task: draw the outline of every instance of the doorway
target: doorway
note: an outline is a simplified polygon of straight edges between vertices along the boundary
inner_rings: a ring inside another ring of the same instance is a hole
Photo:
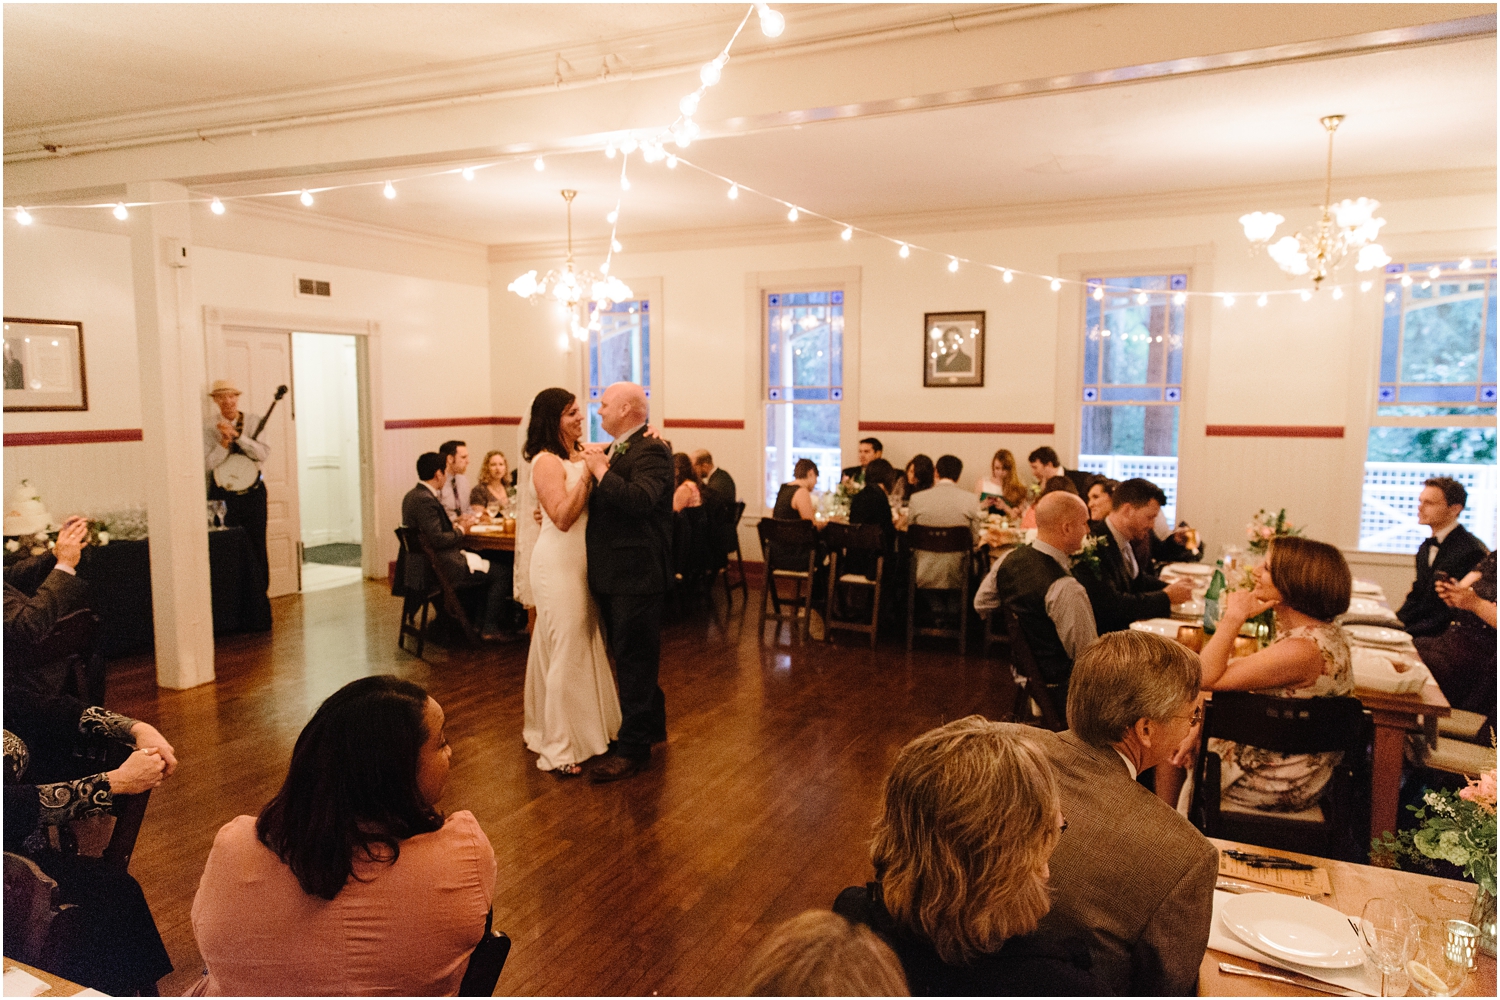
[[[301,589],[304,593],[357,584],[362,580],[362,524],[357,337],[350,335],[292,332],[293,382],[300,522]]]

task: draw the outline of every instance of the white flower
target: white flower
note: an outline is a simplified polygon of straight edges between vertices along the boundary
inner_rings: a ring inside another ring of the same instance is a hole
[[[19,540],[13,539],[5,543],[6,550],[13,553],[18,552],[20,548],[20,544]]]
[[[110,541],[110,536],[108,531],[99,531],[97,535],[98,539],[98,544],[101,546],[108,545]]]

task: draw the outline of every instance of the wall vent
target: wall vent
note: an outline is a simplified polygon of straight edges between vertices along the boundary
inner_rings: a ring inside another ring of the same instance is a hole
[[[330,282],[298,277],[295,281],[295,295],[300,296],[331,297],[331,287]]]

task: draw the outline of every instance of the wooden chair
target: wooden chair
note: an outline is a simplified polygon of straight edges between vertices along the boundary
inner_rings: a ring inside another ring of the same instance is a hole
[[[830,550],[830,566],[825,616],[825,639],[829,630],[842,629],[868,633],[871,649],[876,646],[885,553],[883,532],[878,525],[849,525],[830,522],[822,533],[823,544]],[[839,596],[851,589],[871,592],[871,609],[869,622],[839,619]],[[859,572],[840,572],[840,561],[848,565],[850,553],[864,553],[875,562],[874,580]]]
[[[75,905],[58,902],[58,884],[29,859],[19,854],[4,852],[3,940],[5,956],[37,968],[53,966],[55,956],[67,953],[78,941],[82,914]]]
[[[109,842],[102,855],[103,861],[122,870],[128,869],[149,802],[152,793],[149,789],[140,793],[114,796],[115,823]]]
[[[732,594],[734,587],[740,589],[746,602],[748,602],[748,588],[738,530],[746,506],[744,501],[738,501],[724,513],[725,523],[720,526],[726,543],[732,536],[734,549],[726,551],[722,564],[715,566],[714,575],[722,579],[727,602],[732,601]],[[738,582],[731,583],[729,572],[731,565],[730,556],[738,575]]]
[[[511,948],[511,940],[504,932],[492,930],[493,910],[487,915],[485,933],[471,955],[457,995],[463,997],[492,997]]]
[[[712,578],[711,527],[707,508],[700,506],[675,512],[673,516],[673,535],[672,558],[675,581],[673,593],[681,610],[689,599],[703,598]]]
[[[1001,645],[1008,646],[1011,641],[1005,624],[1002,612],[997,608],[985,616],[983,638],[983,655],[987,657],[992,646]]]
[[[1031,721],[1030,705],[1035,704],[1037,724],[1056,733],[1067,729],[1065,714],[1057,707],[1057,696],[1065,691],[1063,685],[1049,685],[1040,673],[1016,615],[1010,608],[1001,606],[990,617],[1002,619],[1010,647],[1012,667],[1016,682],[1016,699],[1013,714],[1018,721]]]
[[[419,532],[408,527],[396,529],[408,558],[419,556],[426,560],[428,569],[428,585],[432,592],[422,597],[422,625],[416,630],[424,635],[427,627],[427,606],[441,600],[443,610],[459,625],[466,640],[471,644],[479,644],[480,636],[464,609],[457,590],[437,568],[438,562],[432,549]],[[408,623],[403,613],[403,625],[398,643],[409,633],[406,627]],[[419,640],[418,657],[423,643]]]
[[[414,531],[409,538],[407,527],[397,527],[396,532],[400,545],[394,579],[392,585],[392,595],[402,597],[403,605],[398,638],[398,647],[405,649],[404,642],[408,635],[416,639],[416,655],[420,658],[423,653],[430,613],[435,614],[434,603],[441,598],[441,590],[434,584],[430,585],[426,593],[419,593],[410,589],[406,583],[406,564],[412,558],[426,558],[414,543]]]
[[[1373,724],[1357,697],[1287,698],[1231,691],[1217,692],[1206,702],[1190,817],[1206,835],[1279,849],[1365,862],[1368,857],[1368,809],[1371,781],[1368,752],[1373,736]],[[1341,751],[1344,756],[1318,803],[1298,813],[1251,809],[1221,802],[1221,759],[1207,747],[1214,737],[1285,754],[1297,754]]]
[[[972,552],[974,544],[972,530],[968,526],[948,527],[933,527],[913,524],[907,531],[907,548],[911,555],[908,579],[907,625],[907,651],[911,651],[915,634],[958,638],[960,655],[966,655],[966,642],[968,599],[968,585]],[[933,627],[917,627],[915,623],[916,596],[919,589],[932,591],[957,589],[959,596],[959,626],[956,630]],[[918,588],[916,580],[919,554],[924,553],[957,553],[961,555],[962,569],[962,585],[958,588]]]
[[[800,635],[806,639],[811,610],[818,550],[818,532],[812,521],[762,518],[757,527],[766,569],[765,587],[761,608],[761,622],[765,620],[768,604],[774,607],[775,616],[778,620],[787,617],[782,610],[783,601],[779,592],[779,583],[784,580],[794,581],[797,588],[795,596],[789,603],[793,609],[792,618],[801,617]],[[806,570],[799,568],[805,552]]]
[[[63,690],[89,705],[103,705],[105,697],[105,662],[97,642],[100,619],[91,609],[80,609],[62,617],[56,621],[51,632],[38,644],[26,652],[25,663],[37,666],[65,663],[67,671]]]

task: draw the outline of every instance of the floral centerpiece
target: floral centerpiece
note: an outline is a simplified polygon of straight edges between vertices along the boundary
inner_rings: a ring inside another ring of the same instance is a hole
[[[1393,834],[1388,831],[1372,843],[1372,862],[1398,868],[1403,862],[1431,871],[1435,869],[1434,861],[1445,861],[1461,869],[1465,877],[1477,883],[1478,887],[1471,920],[1481,928],[1481,946],[1488,954],[1495,955],[1495,908],[1497,835],[1496,812],[1496,771],[1492,769],[1469,781],[1466,787],[1455,792],[1448,790],[1426,791],[1421,805],[1407,806],[1419,822],[1418,828]]]
[[[1302,529],[1291,525],[1287,522],[1285,507],[1273,514],[1265,509],[1260,509],[1247,526],[1247,537],[1250,550],[1259,555],[1264,556],[1274,538],[1301,535]]]

